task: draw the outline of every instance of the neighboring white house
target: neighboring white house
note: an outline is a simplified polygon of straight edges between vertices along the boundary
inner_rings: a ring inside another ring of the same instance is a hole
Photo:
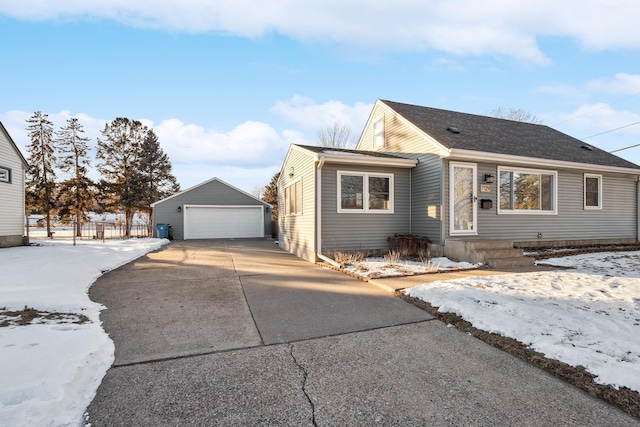
[[[28,165],[25,159],[1,122],[0,125],[0,244],[0,248],[5,247],[19,246],[23,244],[25,213],[25,175]]]

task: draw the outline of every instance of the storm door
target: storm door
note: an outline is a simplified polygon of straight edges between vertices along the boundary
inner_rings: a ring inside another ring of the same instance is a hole
[[[450,235],[477,235],[477,197],[476,193],[477,179],[477,168],[476,164],[450,162]]]

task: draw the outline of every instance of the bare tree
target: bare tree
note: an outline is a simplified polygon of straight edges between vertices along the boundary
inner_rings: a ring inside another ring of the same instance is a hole
[[[320,146],[334,148],[350,148],[352,145],[350,138],[351,130],[349,126],[339,121],[334,121],[333,124],[323,129],[319,129],[316,134],[317,136],[317,141]]]
[[[260,199],[261,198],[264,191],[265,186],[254,186],[252,190],[251,189],[251,194],[255,197]]]
[[[489,112],[489,116],[490,115],[494,117],[516,121],[532,123],[533,124],[541,124],[542,120],[538,118],[530,112],[520,109],[512,108],[508,109],[508,110],[502,107],[497,107]]]

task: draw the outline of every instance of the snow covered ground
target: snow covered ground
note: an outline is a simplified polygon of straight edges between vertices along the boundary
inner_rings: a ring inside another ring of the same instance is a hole
[[[36,321],[30,325],[0,327],[0,426],[73,426],[82,424],[84,411],[92,399],[104,375],[114,360],[114,345],[100,325],[99,313],[104,307],[91,301],[87,292],[91,284],[104,272],[122,265],[166,244],[169,240],[151,239],[101,241],[79,240],[74,247],[71,240],[53,240],[31,241],[42,246],[35,246],[0,249],[0,311],[20,311],[27,307],[42,311],[85,315],[89,321],[82,324],[71,323],[76,317],[54,321]],[[0,322],[13,320],[0,315]]]
[[[39,240],[40,246],[0,249],[0,311],[23,310],[25,306],[43,311],[82,314],[90,321],[79,325],[71,322],[74,318],[23,326],[0,327],[0,426],[74,426],[82,424],[84,413],[114,357],[113,343],[99,325],[99,312],[103,307],[90,301],[87,292],[91,284],[104,272],[126,263],[166,244],[169,240],[149,239],[82,241],[74,247],[71,240]],[[575,365],[582,365],[597,376],[600,383],[640,390],[640,252],[592,254],[545,260],[544,263],[575,268],[570,270],[516,274],[435,282],[408,290],[408,294],[418,297],[445,311],[457,313],[481,329],[512,337],[553,358]],[[432,264],[444,268],[459,268],[468,266],[432,260]],[[0,317],[0,323],[9,319]]]
[[[471,269],[478,268],[483,265],[481,263],[473,264],[466,262],[455,262],[445,257],[433,258],[426,262],[399,260],[395,262],[391,262],[387,259],[380,257],[369,257],[362,262],[346,267],[345,270],[361,277],[377,278],[384,277],[402,276],[407,274],[419,274]]]
[[[539,263],[573,268],[569,270],[551,271],[480,277],[434,282],[405,290],[406,294],[423,300],[445,312],[455,313],[477,328],[515,339],[552,358],[574,366],[582,365],[596,377],[598,383],[611,385],[617,388],[625,386],[640,393],[640,252],[609,252],[548,259]]]

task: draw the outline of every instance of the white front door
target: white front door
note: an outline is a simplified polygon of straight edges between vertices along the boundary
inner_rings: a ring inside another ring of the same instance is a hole
[[[477,196],[476,192],[477,182],[477,165],[473,163],[466,163],[450,162],[450,235],[477,235]]]

